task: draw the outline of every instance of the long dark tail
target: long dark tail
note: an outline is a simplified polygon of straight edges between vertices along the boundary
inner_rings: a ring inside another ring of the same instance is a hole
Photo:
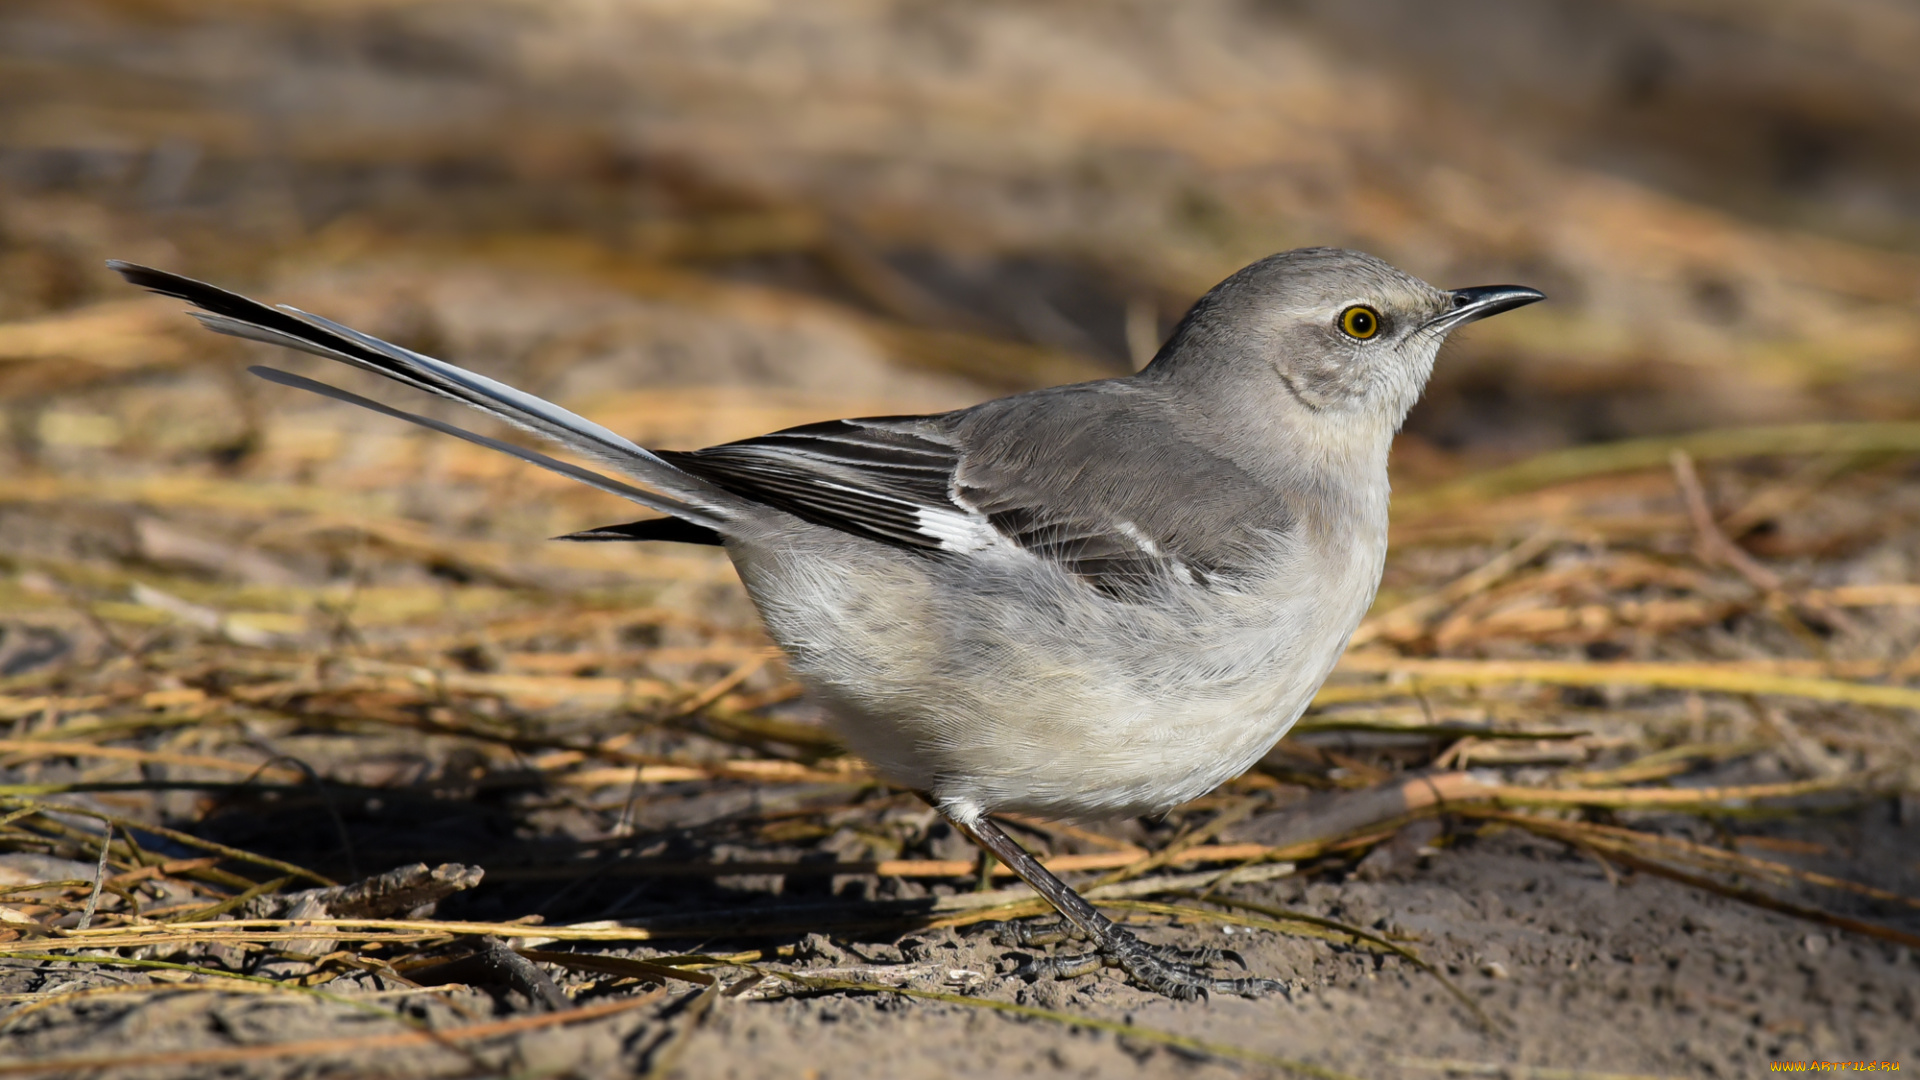
[[[322,356],[473,407],[613,468],[655,490],[645,490],[569,463],[417,414],[399,410],[314,380],[261,366],[249,369],[264,379],[319,394],[494,449],[677,518],[712,534],[722,534],[741,501],[609,430],[556,405],[489,378],[287,306],[272,307],[194,279],[113,259],[107,264],[131,283],[188,302],[202,310],[189,313],[215,332],[287,347]]]

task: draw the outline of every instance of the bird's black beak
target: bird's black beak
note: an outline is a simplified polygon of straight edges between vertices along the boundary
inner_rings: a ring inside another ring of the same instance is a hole
[[[1545,294],[1532,288],[1513,285],[1492,285],[1451,290],[1448,294],[1451,300],[1451,308],[1430,322],[1428,327],[1443,327],[1448,329],[1546,299]]]

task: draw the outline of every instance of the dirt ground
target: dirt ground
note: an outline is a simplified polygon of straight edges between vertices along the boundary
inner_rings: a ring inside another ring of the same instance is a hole
[[[743,935],[730,944],[801,944],[795,971],[1021,1004],[1201,1039],[1249,1055],[1250,1061],[1048,1019],[986,1013],[975,1005],[864,993],[749,993],[750,1001],[722,997],[697,1019],[689,1015],[697,987],[645,1010],[484,1043],[464,1055],[426,1046],[370,1054],[342,1046],[228,1066],[220,1075],[593,1076],[632,1074],[677,1058],[679,1075],[708,1077],[1181,1076],[1272,1072],[1256,1054],[1315,1064],[1362,1076],[1472,1073],[1494,1062],[1517,1062],[1516,1075],[1750,1076],[1776,1060],[1913,1060],[1920,978],[1913,949],[1815,926],[1641,874],[1615,883],[1596,860],[1508,831],[1453,840],[1442,852],[1347,876],[1311,875],[1233,889],[1230,894],[1404,935],[1479,1008],[1474,1013],[1402,959],[1254,929],[1191,926],[1148,933],[1154,940],[1234,948],[1252,971],[1287,981],[1283,998],[1175,1003],[1135,990],[1110,975],[1030,984],[1003,974],[1009,950],[982,935],[943,930],[905,935],[831,932],[838,913],[814,902],[804,913],[825,929],[808,934]],[[336,1008],[242,993],[211,1005],[197,994],[158,995],[46,1010],[8,1035],[13,1060],[155,1055],[312,1039],[345,1042],[392,1026]],[[1884,804],[1837,822],[1796,823],[1759,834],[1850,852],[1827,866],[1913,893],[1913,825],[1891,821]],[[413,1015],[452,1028],[477,1017],[528,1015],[525,997],[477,989],[420,1000]],[[51,994],[141,981],[138,972],[12,971],[0,992]],[[392,982],[349,975],[327,985],[395,1005]],[[201,1062],[174,1068],[122,1066],[114,1076],[203,1076],[215,1071]],[[619,992],[555,971],[585,1004],[617,1000]],[[658,906],[751,904],[738,896],[661,896]],[[606,955],[647,957],[663,949],[612,949]],[[777,902],[767,899],[761,917],[779,919]]]
[[[1920,1064],[1920,307],[1912,10],[1894,2],[1465,4],[1444,26],[1417,4],[620,4],[518,0],[65,0],[0,8],[0,1053],[0,1077],[381,1077],[1738,1076],[1809,1060]],[[1226,950],[1285,994],[1179,1003],[1142,994],[1110,970],[1065,981],[1017,976],[1021,957],[1082,946],[1009,944],[1007,925],[1044,912],[919,804],[843,754],[789,678],[720,554],[676,545],[554,545],[547,537],[625,519],[614,501],[492,455],[248,378],[247,363],[322,375],[321,362],[215,337],[103,269],[109,256],[161,265],[326,315],[549,396],[647,445],[687,448],[836,416],[921,412],[1136,367],[1199,291],[1254,256],[1303,242],[1361,245],[1440,283],[1529,282],[1553,299],[1462,333],[1394,451],[1394,544],[1379,601],[1308,717],[1253,772],[1159,820],[1003,824],[1152,941]]]

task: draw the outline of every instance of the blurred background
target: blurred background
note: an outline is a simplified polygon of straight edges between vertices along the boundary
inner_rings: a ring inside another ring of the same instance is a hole
[[[136,259],[296,303],[580,402],[600,394],[610,423],[659,442],[696,441],[859,407],[947,407],[1008,390],[1129,370],[1203,289],[1251,259],[1295,245],[1365,248],[1443,286],[1512,281],[1544,288],[1554,301],[1463,335],[1408,425],[1406,476],[1573,443],[1741,421],[1911,416],[1920,396],[1920,10],[1898,0],[1470,0],[1203,0],[1197,3],[779,3],[580,0],[9,0],[0,14],[0,382],[16,464],[103,451],[128,465],[206,459],[228,470],[291,451],[299,406],[240,383],[206,407],[236,353],[107,274],[102,258]],[[737,427],[658,405],[689,396],[753,410]]]

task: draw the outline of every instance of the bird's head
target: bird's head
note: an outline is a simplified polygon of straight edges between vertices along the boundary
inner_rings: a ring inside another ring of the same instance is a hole
[[[1217,379],[1275,381],[1307,411],[1331,419],[1365,416],[1397,429],[1424,388],[1441,345],[1451,331],[1469,322],[1544,299],[1542,292],[1522,286],[1498,285],[1448,290],[1437,288],[1369,254],[1342,249],[1306,248],[1273,255],[1236,272],[1199,300],[1147,370]]]

